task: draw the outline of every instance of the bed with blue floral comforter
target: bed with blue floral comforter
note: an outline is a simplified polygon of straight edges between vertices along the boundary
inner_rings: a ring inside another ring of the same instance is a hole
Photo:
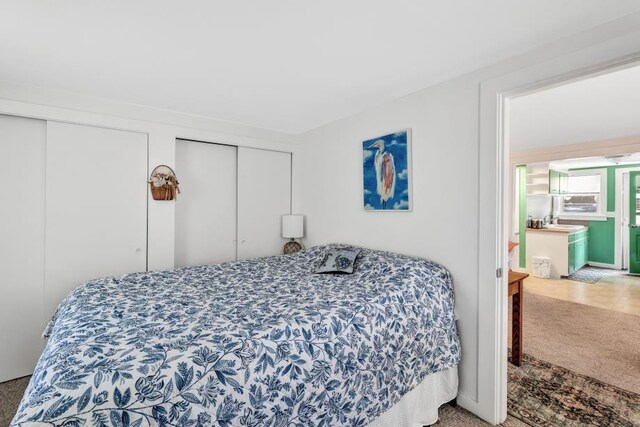
[[[453,284],[449,272],[438,264],[422,259],[364,249],[359,256],[354,274],[316,274],[312,272],[330,245],[316,247],[290,255],[93,280],[75,289],[62,303],[45,332],[49,339],[11,426],[220,426],[364,426],[392,406],[428,375],[457,365],[460,358],[460,346],[454,318]]]

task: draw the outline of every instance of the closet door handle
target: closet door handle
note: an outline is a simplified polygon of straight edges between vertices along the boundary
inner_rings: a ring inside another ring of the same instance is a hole
[[[241,239],[241,244],[243,244],[247,241],[243,239],[242,241]]]

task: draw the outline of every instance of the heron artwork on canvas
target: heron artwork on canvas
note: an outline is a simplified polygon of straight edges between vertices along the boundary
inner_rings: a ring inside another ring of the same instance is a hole
[[[387,210],[406,211],[410,209],[409,180],[409,130],[399,132],[363,141],[363,192],[364,206],[366,210]]]

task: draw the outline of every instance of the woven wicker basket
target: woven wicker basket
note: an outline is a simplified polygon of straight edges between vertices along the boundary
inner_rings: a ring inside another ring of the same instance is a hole
[[[167,186],[155,187],[151,184],[151,193],[154,200],[174,200],[175,196],[172,189]]]
[[[149,182],[151,193],[154,200],[164,200],[162,201],[174,200],[179,192],[179,183],[173,169],[166,165],[159,165],[152,170]]]

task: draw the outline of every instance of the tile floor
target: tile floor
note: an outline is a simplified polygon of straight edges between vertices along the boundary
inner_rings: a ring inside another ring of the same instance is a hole
[[[640,277],[624,275],[605,277],[593,284],[563,279],[558,280],[548,279],[542,279],[531,276],[525,279],[524,287],[525,291],[540,295],[611,310],[640,316]]]

